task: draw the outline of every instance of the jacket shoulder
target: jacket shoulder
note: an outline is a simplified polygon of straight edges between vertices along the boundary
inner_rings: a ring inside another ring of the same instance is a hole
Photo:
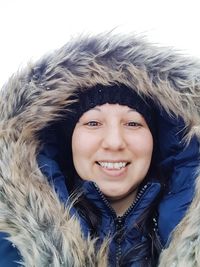
[[[5,238],[9,236],[6,233],[0,232],[0,266],[3,267],[19,267],[20,265],[19,263],[20,259],[20,255],[17,249],[13,246],[11,242]]]

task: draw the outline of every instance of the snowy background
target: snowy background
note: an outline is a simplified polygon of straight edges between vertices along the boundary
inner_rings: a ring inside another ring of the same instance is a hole
[[[120,1],[116,0],[18,0],[0,0],[0,88],[11,74],[30,60],[34,60],[46,53],[61,46],[73,37],[83,33],[88,34],[95,34],[109,31],[114,29],[114,33],[135,33],[145,35],[148,40],[154,43],[165,46],[172,46],[192,56],[200,58],[200,35],[199,37],[200,17],[199,13],[200,7],[200,0],[194,0],[127,0]]]

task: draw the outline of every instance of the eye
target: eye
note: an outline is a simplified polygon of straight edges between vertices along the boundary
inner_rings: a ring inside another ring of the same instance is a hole
[[[91,127],[96,127],[101,125],[101,123],[97,121],[90,121],[84,124],[85,125]]]
[[[132,121],[128,122],[125,124],[126,126],[135,127],[140,127],[143,125],[141,123],[133,122],[135,121]]]

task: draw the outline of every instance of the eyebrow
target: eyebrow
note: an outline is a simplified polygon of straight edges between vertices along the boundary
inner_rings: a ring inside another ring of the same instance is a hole
[[[101,111],[101,109],[96,107],[89,109],[92,110]]]
[[[96,107],[89,109],[91,110],[95,110],[101,112],[101,109]],[[130,109],[126,112],[130,113],[128,112],[137,112],[137,110],[135,109]]]
[[[130,109],[129,108],[128,113],[131,112],[137,112],[137,110],[135,109]]]

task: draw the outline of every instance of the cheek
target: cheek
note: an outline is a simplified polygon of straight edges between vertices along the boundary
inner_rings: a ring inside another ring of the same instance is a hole
[[[76,130],[75,130],[72,137],[72,154],[74,163],[76,164],[77,161],[81,161],[80,160],[87,151],[88,144],[88,140],[80,131]]]
[[[131,150],[136,156],[145,158],[149,160],[151,160],[151,158],[153,150],[153,139],[151,134],[150,133],[146,133],[138,135],[137,135],[129,141],[129,146]]]
[[[80,132],[75,130],[72,137],[72,156],[75,169],[78,174],[81,178],[85,176],[85,172],[84,168],[86,167],[86,164],[84,164],[85,157],[87,146],[87,140],[84,140],[83,135],[78,133]]]
[[[74,166],[77,172],[82,179],[85,179],[89,177],[92,165],[94,161],[95,152],[97,151],[99,144],[98,146],[98,141],[95,137],[95,135],[91,135],[84,131],[79,131],[78,129],[74,131],[72,138],[72,154]]]
[[[92,155],[98,146],[98,139],[93,135],[86,133],[88,132],[76,130],[78,131],[74,131],[72,138],[72,150],[73,156],[80,157],[78,156],[84,157],[88,157],[86,156]]]

